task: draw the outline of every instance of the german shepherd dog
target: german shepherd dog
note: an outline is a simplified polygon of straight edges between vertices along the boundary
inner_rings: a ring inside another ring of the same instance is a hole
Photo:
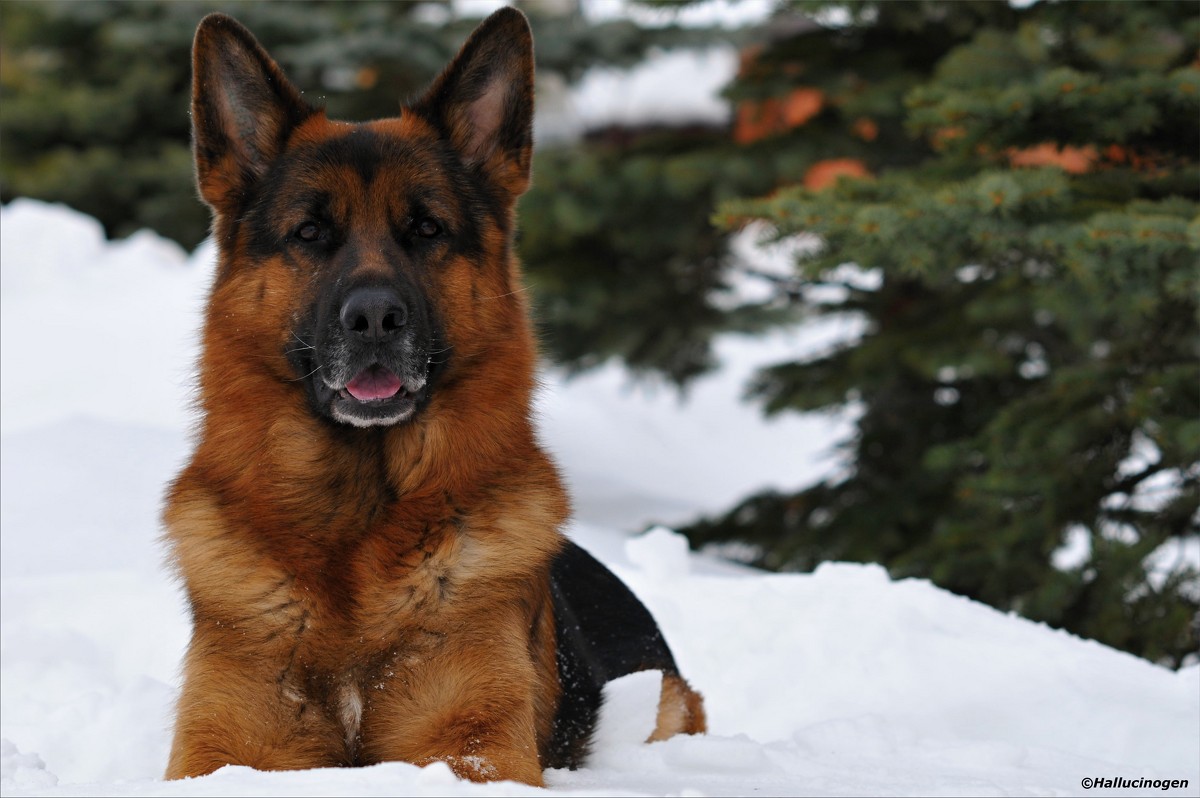
[[[584,760],[605,681],[634,671],[658,668],[664,675],[653,741],[706,728],[701,697],[684,681],[651,615],[619,580],[560,533],[569,505],[556,469],[536,441],[529,414],[537,354],[513,248],[514,204],[530,181],[533,65],[531,32],[521,12],[502,8],[482,23],[423,97],[397,117],[359,124],[334,121],[307,103],[245,27],[217,13],[200,22],[194,44],[192,120],[199,192],[213,211],[219,262],[207,309],[199,371],[200,424],[193,457],[169,490],[164,518],[171,555],[186,588],[193,624],[167,777],[198,776],[230,763],[274,770],[444,760],[460,778],[542,784],[545,767],[576,767]]]

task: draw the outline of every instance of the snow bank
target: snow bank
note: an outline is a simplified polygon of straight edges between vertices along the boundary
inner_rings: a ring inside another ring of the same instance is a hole
[[[755,364],[786,357],[813,345],[813,333],[802,329],[759,342],[729,337],[718,346],[726,368],[698,384],[684,403],[669,391],[633,386],[616,366],[567,383],[551,372],[540,407],[544,440],[564,465],[582,513],[570,533],[623,577],[655,613],[686,675],[707,697],[711,735],[642,745],[653,708],[648,681],[637,675],[612,684],[593,763],[583,771],[549,771],[547,795],[831,795],[890,794],[1081,795],[1083,778],[1189,779],[1189,787],[1145,794],[1196,795],[1200,786],[1200,667],[1174,673],[1135,658],[956,597],[919,580],[892,582],[879,567],[828,563],[812,575],[768,575],[689,553],[681,539],[662,528],[632,539],[622,532],[661,518],[717,509],[757,486],[795,487],[840,466],[832,446],[849,431],[847,419],[818,417],[762,422],[756,409],[737,404],[743,378]],[[365,769],[270,773],[230,767],[203,779],[162,783],[187,621],[180,593],[160,563],[156,521],[161,488],[187,453],[189,375],[199,309],[212,266],[208,249],[191,257],[151,234],[106,244],[95,222],[63,208],[20,200],[0,211],[0,482],[0,792],[7,795],[522,795],[539,792],[522,786],[461,784],[440,764],[421,769],[398,762]]]

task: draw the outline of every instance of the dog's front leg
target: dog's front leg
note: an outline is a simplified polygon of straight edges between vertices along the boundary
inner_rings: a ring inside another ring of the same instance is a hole
[[[265,770],[303,769],[346,764],[346,749],[341,730],[322,703],[305,694],[294,674],[295,663],[266,652],[250,652],[223,645],[219,638],[195,634],[185,662],[185,681],[179,702],[175,733],[166,778],[173,779],[206,775],[225,765],[243,765]]]
[[[436,761],[446,762],[458,777],[479,782],[513,780],[536,786],[544,786],[535,725],[534,697],[535,673],[527,649],[496,643],[452,647],[415,664],[397,664],[394,677],[368,687],[363,723],[363,762],[401,760],[423,765]]]

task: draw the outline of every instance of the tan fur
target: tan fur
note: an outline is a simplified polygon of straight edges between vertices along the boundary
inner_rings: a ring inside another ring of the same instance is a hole
[[[549,571],[570,508],[558,474],[536,439],[529,415],[537,352],[508,237],[494,217],[481,218],[482,262],[452,259],[420,278],[436,301],[455,360],[421,412],[408,423],[366,431],[342,428],[314,414],[286,358],[294,320],[316,290],[314,281],[280,255],[254,260],[235,211],[244,174],[235,157],[270,158],[277,138],[260,133],[242,152],[197,151],[201,192],[214,210],[220,262],[206,311],[199,379],[200,429],[192,459],[171,486],[164,516],[167,542],[191,604],[193,625],[167,778],[202,775],[228,764],[277,769],[370,764],[387,760],[447,762],[460,777],[480,781],[510,779],[539,786],[559,694]],[[454,197],[444,178],[389,161],[369,185],[350,169],[316,168],[306,179],[331,194],[337,212],[354,221],[347,239],[363,253],[357,270],[387,269],[379,242],[388,240],[388,219],[404,216],[405,188],[418,179],[434,196]],[[695,730],[698,707],[685,683],[665,682],[659,729]],[[483,153],[508,198],[498,217],[510,227],[516,198],[527,182],[528,164],[505,163],[501,153]],[[289,148],[342,137],[355,128],[317,113],[303,119],[286,139]],[[436,132],[417,114],[360,126],[410,143],[430,141]],[[208,54],[226,21],[209,19],[197,34],[197,97],[203,98],[204,64],[225,62]],[[214,108],[197,101],[195,119],[237,116],[223,100]],[[267,56],[243,42],[235,65],[256,64]],[[272,62],[264,67],[286,100],[294,93]],[[281,217],[278,228],[286,231],[305,220]],[[450,200],[437,213],[458,212]],[[277,131],[285,114],[268,119]]]
[[[655,742],[665,740],[678,734],[703,734],[707,729],[702,697],[682,677],[665,674],[663,677],[655,728],[646,742]]]

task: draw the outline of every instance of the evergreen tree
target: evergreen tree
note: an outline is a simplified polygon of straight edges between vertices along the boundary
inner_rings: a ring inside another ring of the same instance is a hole
[[[196,25],[207,12],[221,9],[243,21],[266,45],[295,83],[335,118],[359,120],[381,117],[417,95],[452,57],[478,20],[454,18],[443,3],[351,3],[328,0],[308,2],[143,2],[132,0],[0,2],[0,202],[21,196],[64,202],[101,220],[110,236],[123,236],[147,226],[191,248],[207,234],[208,213],[195,196],[189,140],[190,48]],[[713,32],[674,27],[646,30],[621,19],[589,26],[581,15],[534,3],[528,6],[537,41],[538,69],[574,80],[595,64],[620,66],[635,63],[652,47],[674,47],[710,40]]]
[[[725,92],[734,109],[732,125],[614,126],[577,141],[539,146],[533,189],[522,199],[520,245],[551,355],[571,368],[586,368],[613,357],[681,384],[713,365],[709,348],[713,335],[826,314],[853,314],[867,321],[865,336],[821,358],[778,365],[759,374],[749,393],[771,413],[858,407],[852,474],[790,494],[764,494],[685,530],[696,545],[731,540],[753,543],[758,565],[804,571],[828,559],[870,561],[1162,662],[1177,664],[1197,646],[1190,628],[1200,603],[1195,570],[1156,571],[1164,544],[1197,544],[1200,495],[1200,338],[1197,334],[1200,186],[1200,22],[1194,3],[1140,3],[871,2],[783,1],[763,29],[735,34],[671,27],[648,30],[624,20],[593,26],[561,4],[530,3],[541,84],[553,73],[574,81],[594,64],[633,65],[653,47],[701,46],[720,37],[745,46],[739,75]],[[207,215],[193,194],[188,139],[188,50],[195,25],[209,4],[111,2],[0,3],[0,200],[21,194],[66,202],[101,219],[112,236],[148,225],[190,246],[205,234]],[[410,97],[446,62],[473,24],[429,3],[221,3],[258,33],[290,74],[335,116],[362,120]],[[769,223],[777,237],[816,240],[771,300],[730,306],[729,284],[740,269],[729,239],[749,221]],[[1080,561],[1054,564],[1067,539],[1087,543]],[[846,279],[849,262],[878,280]]]
[[[769,189],[778,174],[799,174],[797,154],[774,148],[746,152],[728,140],[726,131],[693,126],[683,129],[613,129],[595,134],[578,147],[546,149],[535,157],[535,189],[522,201],[520,251],[537,298],[538,317],[546,348],[555,360],[573,369],[588,368],[615,356],[637,372],[662,374],[679,386],[713,366],[709,344],[716,333],[732,329],[752,331],[792,314],[788,307],[729,306],[723,299],[733,261],[729,250],[730,234],[713,226],[708,217],[721,200]]]
[[[1192,626],[1200,604],[1194,567],[1156,574],[1152,552],[1195,543],[1200,532],[1200,337],[1197,332],[1200,231],[1197,158],[1200,148],[1200,22],[1195,4],[1039,4],[1022,10],[996,4],[856,3],[847,23],[786,37],[764,49],[735,91],[773,96],[797,82],[824,95],[819,125],[880,130],[872,145],[828,149],[827,155],[849,155],[873,178],[843,179],[827,189],[785,185],[764,199],[726,202],[716,219],[725,228],[765,219],[779,235],[818,235],[824,246],[799,260],[803,280],[835,280],[849,261],[883,276],[877,289],[847,284],[841,301],[807,307],[811,313],[858,314],[870,321],[865,336],[822,358],[776,365],[760,374],[751,391],[772,412],[861,405],[851,476],[788,495],[753,496],[725,516],[685,529],[695,544],[735,539],[756,544],[758,564],[804,571],[829,558],[883,562],[895,576],[921,576],[957,592],[1175,666],[1197,647]],[[1055,568],[1054,554],[1069,536],[1086,538],[1090,552],[1081,562]],[[804,3],[808,10],[829,11],[826,3]],[[807,136],[807,125],[780,135]]]

